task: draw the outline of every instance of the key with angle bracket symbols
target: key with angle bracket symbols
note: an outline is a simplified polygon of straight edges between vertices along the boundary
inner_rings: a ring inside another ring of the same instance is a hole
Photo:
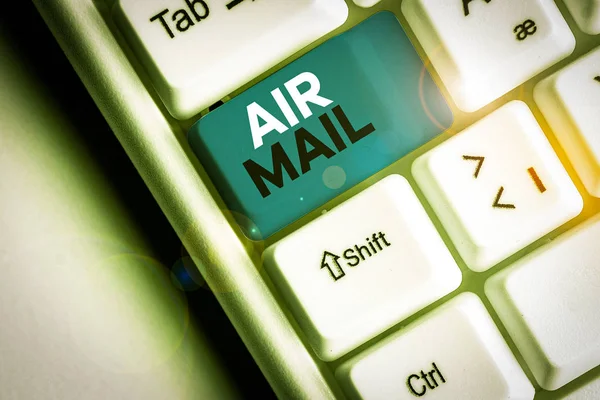
[[[583,201],[528,107],[521,101],[512,101],[417,159],[412,168],[414,177],[443,224],[468,267],[475,271],[484,271],[581,213]]]
[[[575,39],[553,0],[403,0],[402,10],[431,62],[459,108],[469,112],[477,110],[569,55],[575,47]]]

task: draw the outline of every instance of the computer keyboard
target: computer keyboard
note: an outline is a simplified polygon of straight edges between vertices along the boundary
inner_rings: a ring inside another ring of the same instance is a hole
[[[306,342],[306,351],[317,356],[347,398],[382,399],[423,397],[430,399],[600,399],[600,261],[600,153],[600,39],[587,35],[600,33],[600,0],[354,0],[238,0],[217,2],[205,0],[115,0],[112,15],[140,63],[176,124],[188,131],[187,140],[218,193],[217,202],[238,220],[242,243],[260,254],[264,264],[263,278]]]

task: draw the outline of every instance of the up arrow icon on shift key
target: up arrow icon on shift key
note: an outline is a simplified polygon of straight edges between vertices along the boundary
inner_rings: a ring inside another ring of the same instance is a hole
[[[342,269],[338,262],[339,256],[336,255],[325,250],[321,263],[321,268],[327,268],[335,281],[345,276],[345,272]]]

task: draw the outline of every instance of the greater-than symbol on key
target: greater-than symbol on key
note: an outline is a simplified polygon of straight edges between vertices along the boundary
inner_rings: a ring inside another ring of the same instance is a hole
[[[495,208],[511,209],[515,209],[516,208],[514,204],[502,203],[500,203],[500,200],[504,191],[504,187],[500,187],[497,194],[494,202],[492,206]]]
[[[480,156],[475,156],[463,155],[463,159],[466,160],[471,161],[475,161],[479,162],[474,173],[474,178],[478,178],[481,169],[484,161],[486,157]]]
[[[345,276],[345,272],[342,269],[338,262],[339,256],[329,252],[325,250],[321,263],[321,268],[327,268],[331,275],[334,280],[336,281],[340,279]]]

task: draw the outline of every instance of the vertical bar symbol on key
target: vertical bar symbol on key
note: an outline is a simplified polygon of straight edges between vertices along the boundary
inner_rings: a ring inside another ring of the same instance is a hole
[[[540,193],[544,193],[547,189],[546,188],[533,167],[528,168],[528,172],[530,176],[536,185],[536,186],[540,192]]]

